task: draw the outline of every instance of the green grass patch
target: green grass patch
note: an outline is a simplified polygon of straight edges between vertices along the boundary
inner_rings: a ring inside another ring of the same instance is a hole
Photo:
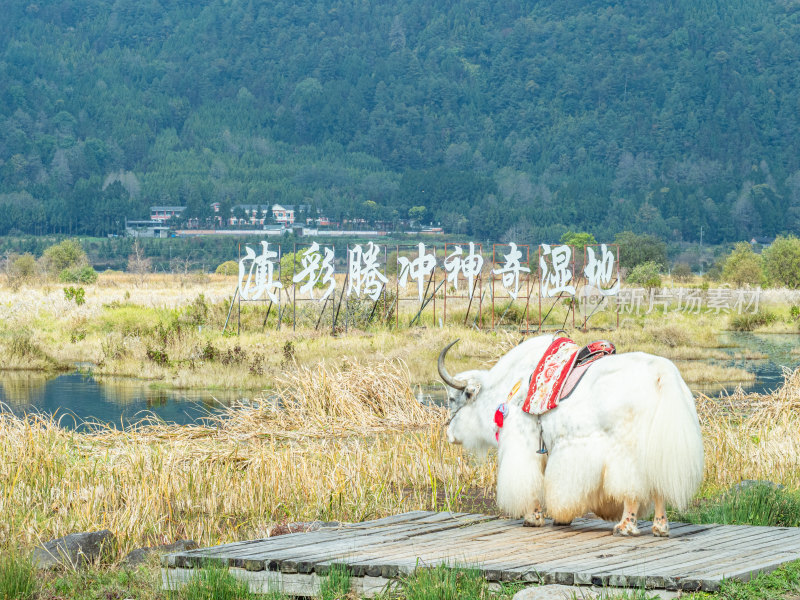
[[[170,595],[171,600],[256,600],[256,598],[264,598],[265,596],[250,594],[247,583],[234,578],[226,567],[208,565],[198,571],[188,583]],[[270,600],[279,598],[281,596],[272,596]]]
[[[800,493],[783,489],[767,484],[753,484],[742,489],[729,491],[718,497],[702,501],[684,513],[680,513],[676,516],[677,520],[698,524],[709,523],[744,525],[800,527]]]
[[[37,588],[34,567],[27,556],[12,550],[1,550],[0,555],[0,600],[26,600],[34,598]]]
[[[731,317],[729,324],[730,329],[737,331],[752,331],[759,327],[769,326],[778,320],[777,315],[770,311],[760,310],[755,313],[749,313],[738,315]]]
[[[734,580],[728,580],[723,582],[716,597],[726,600],[789,600],[800,596],[800,560],[783,565],[771,573],[758,575],[746,583]]]
[[[427,569],[417,569],[414,574],[400,581],[399,596],[402,600],[460,600],[464,599],[483,600],[511,597],[505,594],[501,595],[490,590],[489,585],[479,570],[468,568],[453,568],[443,565]]]
[[[350,597],[351,581],[351,576],[349,570],[344,566],[335,564],[330,567],[327,578],[323,580],[320,586],[320,592],[319,596],[320,600],[338,600]]]

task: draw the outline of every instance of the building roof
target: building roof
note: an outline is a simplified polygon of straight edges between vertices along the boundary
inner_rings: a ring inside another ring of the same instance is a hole
[[[167,211],[180,212],[185,210],[187,208],[184,206],[151,206],[149,211]]]

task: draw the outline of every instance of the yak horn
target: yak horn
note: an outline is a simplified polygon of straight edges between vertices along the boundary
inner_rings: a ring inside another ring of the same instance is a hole
[[[463,390],[467,387],[467,382],[452,377],[448,372],[445,366],[445,357],[450,348],[460,340],[456,339],[444,348],[441,352],[438,358],[438,371],[440,376],[445,383],[451,387],[459,390]]]

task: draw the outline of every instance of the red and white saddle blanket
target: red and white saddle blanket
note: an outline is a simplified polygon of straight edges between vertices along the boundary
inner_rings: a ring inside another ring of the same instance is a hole
[[[590,364],[599,358],[615,352],[614,346],[609,342],[601,340],[592,343],[582,349],[569,338],[561,337],[554,340],[547,349],[530,378],[528,392],[522,407],[523,411],[533,414],[540,415],[557,407],[561,399],[565,398],[575,388]]]

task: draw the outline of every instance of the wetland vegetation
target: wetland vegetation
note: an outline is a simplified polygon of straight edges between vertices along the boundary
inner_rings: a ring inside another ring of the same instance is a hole
[[[478,462],[447,443],[443,435],[445,410],[418,402],[414,385],[434,380],[436,354],[448,340],[461,337],[451,369],[486,367],[521,340],[516,327],[494,331],[453,325],[392,329],[386,323],[332,333],[270,321],[262,332],[263,308],[243,310],[241,335],[221,334],[235,280],[222,276],[188,276],[176,285],[154,275],[138,285],[132,276],[102,273],[95,284],[85,286],[85,303],[66,298],[60,283],[3,290],[1,337],[3,369],[51,372],[89,364],[96,377],[135,376],[158,386],[252,389],[250,401],[233,403],[204,420],[187,426],[147,420],[124,429],[98,422],[80,431],[66,429],[45,415],[0,414],[0,478],[6,485],[0,497],[0,535],[5,551],[21,556],[36,543],[74,531],[111,528],[117,540],[108,558],[87,572],[50,575],[36,580],[32,598],[97,597],[67,590],[127,590],[138,598],[161,598],[153,565],[129,571],[118,564],[130,549],[191,537],[203,546],[265,535],[278,524],[314,520],[359,521],[413,509],[456,510],[493,510],[494,461]],[[729,488],[743,479],[775,481],[788,489],[774,498],[759,497],[767,523],[797,515],[795,490],[800,488],[799,392],[800,372],[787,371],[784,385],[772,394],[697,395],[706,449],[706,477],[695,506],[683,518],[720,519],[719,515],[748,513],[749,508],[719,509]],[[621,351],[646,350],[675,359],[687,380],[745,378],[724,364],[714,372],[705,360],[730,361],[730,341],[719,334],[730,323],[728,315],[669,313],[622,318],[620,329],[612,331],[611,316],[600,317],[597,330],[571,332],[578,342],[609,336]],[[776,317],[755,331],[798,331],[789,305],[774,302],[763,307]],[[0,578],[24,577],[24,563],[4,562]],[[413,580],[401,593],[407,598],[422,598],[410,590],[435,584]],[[760,350],[738,350],[741,361],[762,359]],[[484,593],[499,597],[512,592],[506,589]]]

